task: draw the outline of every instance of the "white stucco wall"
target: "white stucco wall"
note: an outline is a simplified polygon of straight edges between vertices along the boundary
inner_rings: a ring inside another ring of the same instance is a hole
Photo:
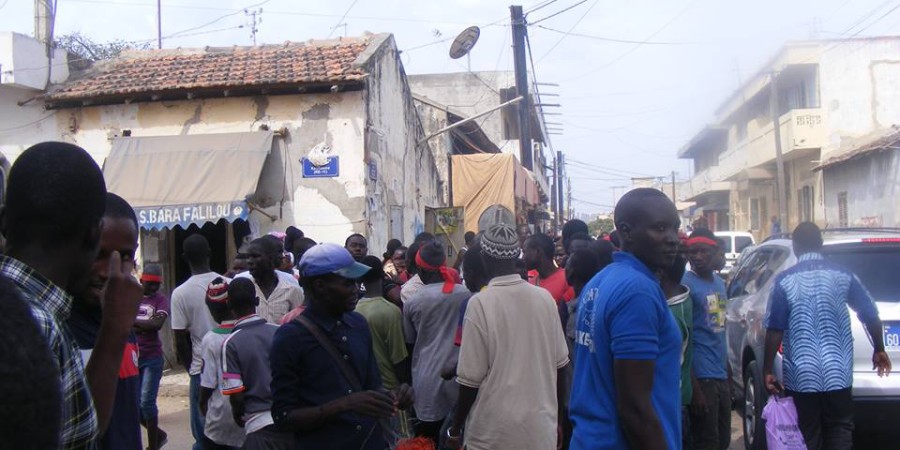
[[[384,250],[389,239],[396,238],[407,244],[411,243],[415,235],[424,230],[426,207],[438,207],[446,205],[440,199],[440,178],[432,150],[427,143],[419,145],[418,141],[425,136],[394,41],[392,37],[379,50],[384,53],[373,59],[380,62],[367,70],[370,74],[367,91],[367,111],[366,160],[374,162],[377,168],[377,178],[368,180],[368,233],[370,254],[380,255]],[[401,227],[392,227],[392,209],[402,208]],[[395,235],[391,228],[401,230],[400,235]]]
[[[0,32],[0,84],[13,85],[17,87],[42,90],[47,86],[48,78],[48,66],[50,70],[49,83],[59,83],[65,81],[69,75],[67,53],[61,49],[53,49],[52,54],[52,65],[49,63],[45,45],[31,37],[13,32]]]
[[[837,46],[827,46],[820,59],[819,66],[820,92],[827,129],[826,145],[822,149],[822,159],[826,160],[847,150],[847,141],[865,136],[895,124],[900,124],[900,38],[854,40]]]
[[[342,243],[348,234],[365,231],[365,164],[363,160],[364,105],[361,91],[334,94],[313,94],[282,96],[267,96],[143,103],[78,108],[58,110],[50,118],[17,131],[15,135],[4,135],[0,130],[0,141],[7,156],[15,156],[31,144],[50,139],[61,140],[83,146],[101,166],[112,147],[112,138],[121,135],[123,130],[131,130],[134,137],[241,132],[257,131],[264,124],[274,130],[286,127],[288,135],[283,139],[277,137],[256,198],[267,213],[279,218],[274,221],[257,211],[250,215],[251,226],[260,233],[276,230],[283,231],[289,225],[296,225],[317,241]],[[335,178],[303,179],[300,160],[317,144],[324,140],[332,149],[332,153],[340,157],[340,176]],[[289,189],[282,189],[285,179]],[[285,160],[290,164],[285,172]]]

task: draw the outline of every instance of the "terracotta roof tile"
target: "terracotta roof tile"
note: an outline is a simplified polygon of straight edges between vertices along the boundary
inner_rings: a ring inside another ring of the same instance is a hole
[[[353,63],[371,42],[371,37],[302,43],[290,43],[274,46],[165,50],[132,51],[118,58],[98,64],[78,79],[68,81],[46,97],[51,101],[68,101],[142,94],[158,94],[182,90],[218,88],[234,88],[252,86],[322,84],[362,80],[366,75],[362,68],[354,67]]]

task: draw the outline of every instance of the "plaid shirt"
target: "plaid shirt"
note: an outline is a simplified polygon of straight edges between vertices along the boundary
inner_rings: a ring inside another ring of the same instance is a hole
[[[61,386],[63,395],[60,449],[96,449],[98,433],[98,420],[86,379],[83,362],[73,339],[67,329],[63,325],[70,312],[72,300],[68,294],[28,266],[12,258],[0,256],[0,274],[8,278],[16,284],[22,295],[28,302],[32,313],[57,361],[61,375]]]

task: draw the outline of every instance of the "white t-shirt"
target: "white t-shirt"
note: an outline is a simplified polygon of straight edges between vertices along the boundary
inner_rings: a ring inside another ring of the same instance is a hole
[[[568,351],[555,302],[546,290],[531,285],[516,274],[494,278],[487,288],[471,297],[466,309],[458,365],[458,383],[464,386],[480,389],[466,424],[465,445],[470,450],[508,450],[526,448],[552,449],[556,447],[558,410],[557,387],[557,371],[568,363]]]
[[[209,439],[219,445],[239,448],[243,446],[246,434],[245,430],[237,425],[234,421],[229,399],[221,394],[220,386],[222,381],[222,346],[228,336],[228,326],[233,327],[235,321],[225,321],[222,327],[215,328],[204,336],[202,343],[203,350],[202,354],[203,362],[201,376],[201,387],[214,390],[208,404],[208,409],[205,422],[204,433]]]
[[[207,289],[209,284],[217,277],[221,277],[228,282],[228,279],[214,272],[204,274],[194,275],[173,291],[171,299],[171,324],[173,330],[184,330],[190,333],[192,348],[192,360],[189,371],[189,375],[200,375],[202,366],[202,338],[216,325],[205,303]]]
[[[418,273],[411,278],[402,286],[401,291],[401,300],[404,304],[423,287],[426,285],[421,281],[421,279]]]

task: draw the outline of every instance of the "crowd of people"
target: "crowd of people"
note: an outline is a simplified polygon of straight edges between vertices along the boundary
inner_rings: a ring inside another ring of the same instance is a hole
[[[711,231],[700,227],[685,237],[674,205],[660,190],[636,189],[624,194],[615,207],[615,232],[594,238],[583,221],[567,221],[558,237],[502,222],[465,235],[465,246],[452,253],[430,233],[420,233],[408,247],[393,239],[380,257],[371,255],[365,235],[351,234],[343,244],[318,243],[293,226],[284,233],[259,237],[242,246],[226,275],[210,270],[210,245],[200,233],[185,238],[181,251],[192,275],[167,297],[159,291],[164,278],[159,266],[148,264],[134,277],[139,225],[131,205],[106,189],[102,172],[87,152],[67,143],[43,143],[26,150],[11,168],[0,227],[7,244],[0,263],[3,351],[1,448],[141,450],[144,426],[149,450],[165,446],[168,434],[159,428],[156,400],[163,364],[159,330],[170,320],[179,359],[190,376],[190,425],[195,449],[552,449],[727,449],[730,442],[731,376],[725,341],[725,284],[716,272],[724,265],[724,246]],[[792,276],[840,277],[829,312],[839,316],[841,300],[858,310],[873,334],[880,336],[877,308],[854,275],[821,263],[813,224],[801,224],[794,246],[802,261],[796,270],[777,280],[768,327],[767,351],[785,341],[786,391],[798,396],[804,437],[815,446],[835,435],[823,401],[844,407],[849,398],[846,367],[833,368],[838,380],[823,380],[800,363],[816,356],[803,354],[810,341],[832,345],[813,330],[791,333],[794,314],[822,307],[790,283]],[[881,374],[890,372],[890,362],[877,340],[874,361]],[[780,390],[766,358],[767,385],[774,392]],[[846,429],[848,413],[842,409],[840,425]]]

